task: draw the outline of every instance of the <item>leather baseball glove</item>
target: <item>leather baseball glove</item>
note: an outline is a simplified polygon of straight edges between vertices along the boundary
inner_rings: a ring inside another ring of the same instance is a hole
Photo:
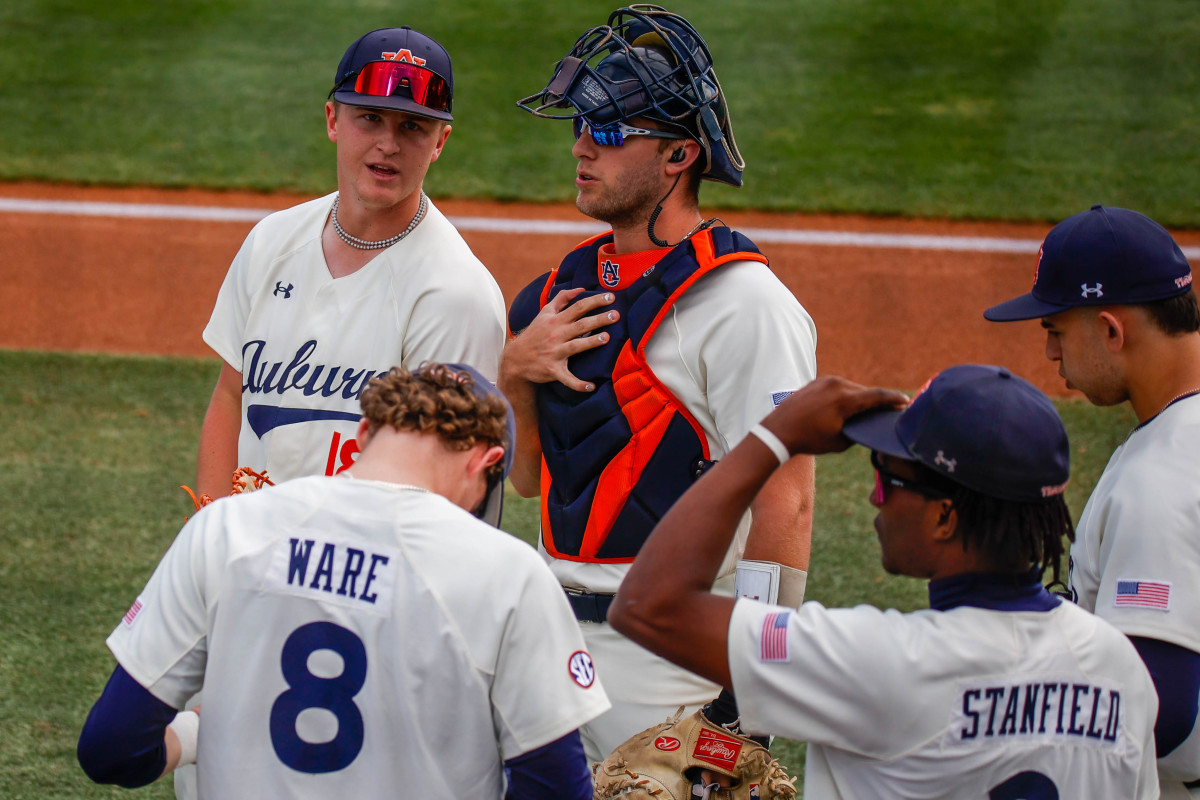
[[[699,711],[681,720],[682,706],[675,716],[630,738],[610,754],[604,761],[594,764],[595,800],[618,798],[625,800],[692,800],[697,797],[709,800],[794,800],[796,793],[794,782],[767,749],[751,740],[712,723]],[[734,782],[729,788],[720,788],[714,776],[722,776]]]
[[[232,473],[230,496],[256,490],[268,485],[274,485],[273,481],[269,479],[265,470],[261,474],[247,467],[239,467]],[[214,498],[205,492],[198,497],[193,490],[185,485],[179,486],[190,496],[197,511],[202,507],[213,502]]]

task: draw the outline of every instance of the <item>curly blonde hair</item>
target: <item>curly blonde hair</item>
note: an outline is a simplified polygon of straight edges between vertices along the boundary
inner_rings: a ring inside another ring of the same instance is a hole
[[[504,447],[507,428],[507,406],[500,396],[490,394],[481,396],[473,392],[474,380],[468,372],[456,370],[444,364],[426,362],[412,372],[397,366],[372,379],[361,394],[361,407],[372,434],[385,424],[399,431],[415,431],[421,433],[436,433],[451,450],[465,451],[479,444]],[[488,479],[503,473],[502,460],[488,469]]]

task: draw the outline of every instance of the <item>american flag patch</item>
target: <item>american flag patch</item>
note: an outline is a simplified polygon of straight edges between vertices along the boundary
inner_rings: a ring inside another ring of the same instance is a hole
[[[1117,583],[1116,594],[1114,600],[1114,607],[1137,607],[1168,610],[1170,603],[1171,583],[1167,582],[1125,579],[1120,579]]]
[[[144,607],[139,597],[133,604],[124,616],[123,621],[126,626],[131,626],[140,611]]]
[[[761,632],[760,660],[764,662],[777,662],[784,663],[788,662],[787,639],[787,628],[790,615],[790,611],[783,611],[769,613],[764,619]]]
[[[773,404],[776,408],[786,399],[793,394],[793,391],[784,391],[780,392],[776,392],[771,395]]]

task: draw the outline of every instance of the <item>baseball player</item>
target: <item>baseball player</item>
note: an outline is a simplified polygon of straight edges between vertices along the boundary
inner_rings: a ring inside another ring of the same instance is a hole
[[[354,463],[359,395],[370,379],[395,365],[414,368],[425,360],[469,363],[494,381],[504,338],[504,299],[494,279],[422,190],[424,175],[441,154],[451,132],[453,80],[449,55],[435,40],[407,27],[372,30],[350,45],[339,64],[325,109],[328,138],[337,145],[337,192],[269,216],[254,228],[231,264],[203,338],[225,361],[204,420],[198,458],[198,490],[215,497],[227,494],[231,472],[240,465],[250,467],[278,482],[295,476],[338,473]]]
[[[535,551],[469,514],[511,464],[512,418],[503,396],[474,369],[427,363],[414,374],[397,367],[371,380],[362,395],[357,437],[362,453],[353,467],[334,477],[312,476],[208,505],[189,521],[108,643],[119,664],[83,728],[78,759],[93,780],[139,787],[194,759],[201,798],[327,797],[389,794],[427,798],[497,798],[547,798],[591,798],[591,779],[576,728],[609,707],[560,587]],[[206,692],[201,712],[175,713],[202,682]]]
[[[526,286],[510,308],[511,338],[502,359],[501,384],[516,409],[519,439],[512,483],[523,496],[542,495],[541,551],[566,590],[615,708],[582,731],[590,759],[599,760],[629,736],[669,717],[682,704],[693,710],[716,696],[721,688],[657,658],[613,631],[604,618],[616,589],[654,523],[683,491],[787,393],[814,378],[816,332],[810,316],[768,268],[766,257],[744,236],[699,213],[698,195],[701,179],[741,185],[743,166],[707,45],[685,18],[651,5],[617,9],[605,25],[585,33],[557,67],[546,89],[518,103],[536,116],[569,120],[573,127],[578,209],[612,226],[610,232],[581,243],[554,270]],[[766,489],[744,521],[718,577],[721,589],[734,591],[739,557],[754,562],[765,588],[798,604],[804,592],[813,485],[811,460],[797,459]],[[722,701],[713,713],[732,722],[737,712]]]
[[[1129,402],[1139,424],[1111,457],[1080,518],[1077,538],[1071,549],[1070,587],[1072,598],[1128,635],[1151,671],[1161,704],[1155,739],[1163,798],[1182,798],[1200,795],[1200,739],[1197,716],[1200,673],[1200,458],[1200,317],[1189,264],[1170,234],[1154,221],[1133,211],[1097,205],[1058,224],[1049,232],[1041,248],[1032,292],[986,310],[985,317],[995,321],[1039,319],[1046,332],[1046,353],[1070,388],[1082,391],[1093,404],[1105,406]]]
[[[938,374],[904,411],[904,395],[826,376],[790,397],[686,494],[654,531],[622,585],[609,616],[616,628],[674,662],[735,688],[745,728],[808,741],[804,799],[853,798],[1122,798],[1158,798],[1152,738],[1157,703],[1151,678],[1128,639],[1109,624],[1048,592],[1041,583],[1045,565],[1056,567],[1072,522],[1063,498],[1069,470],[1069,440],[1052,403],[1031,385],[1000,367],[964,364]],[[867,607],[829,609],[810,601],[798,610],[718,596],[708,590],[743,510],[790,454],[842,451],[853,441],[871,448],[876,480],[871,499],[885,570],[929,580],[929,609],[906,614]],[[714,748],[695,747],[697,756],[715,759]],[[693,554],[688,560],[675,557],[685,542]]]

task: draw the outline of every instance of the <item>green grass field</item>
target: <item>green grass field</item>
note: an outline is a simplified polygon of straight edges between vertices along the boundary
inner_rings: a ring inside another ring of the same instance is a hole
[[[136,596],[192,507],[179,484],[192,482],[199,426],[218,367],[213,361],[107,357],[0,351],[0,532],[0,716],[7,724],[0,742],[0,797],[12,800],[118,797],[173,798],[168,781],[131,793],[90,784],[74,761],[74,746],[84,718],[115,664],[103,642]],[[872,480],[864,451],[819,458],[813,561],[807,597],[831,605],[866,603],[909,610],[927,605],[921,581],[887,576],[880,567],[867,496]],[[1080,402],[1059,403],[1073,443],[1073,483],[1067,497],[1077,514],[1111,451],[1131,428],[1131,418],[1121,409],[1100,410]],[[504,528],[530,542],[536,538],[536,503],[510,495]],[[802,750],[795,742],[776,742],[776,754],[795,769],[803,765]]]
[[[916,0],[899,4],[880,0],[682,0],[669,6],[687,15],[710,42],[749,167],[743,190],[714,185],[704,191],[708,203],[721,206],[922,216],[1058,220],[1098,202],[1135,208],[1169,225],[1200,226],[1200,103],[1200,19],[1192,0]],[[572,169],[566,125],[533,119],[513,106],[516,99],[541,88],[578,34],[604,21],[613,5],[590,0],[550,6],[533,0],[474,0],[452,3],[302,0],[180,0],[164,4],[134,0],[30,0],[1,7],[0,179],[327,191],[333,186],[333,149],[325,138],[321,107],[344,47],[367,29],[408,23],[441,39],[456,60],[455,134],[428,184],[433,195],[557,201],[570,197]]]
[[[728,96],[739,142],[749,164],[743,190],[710,185],[702,197],[713,206],[917,216],[1054,221],[1099,202],[1142,210],[1167,225],[1200,228],[1200,19],[1193,0],[915,0],[899,4],[883,0],[683,0],[672,4],[706,35]],[[440,3],[370,0],[177,0],[165,4],[132,0],[31,0],[0,5],[0,179],[325,192],[334,186],[333,147],[325,138],[321,108],[343,49],[360,34],[375,27],[409,24],[443,41],[455,59],[455,131],[427,186],[432,195],[542,201],[568,199],[573,168],[566,125],[533,119],[514,107],[514,99],[539,89],[579,32],[604,21],[612,3],[479,0]],[[114,664],[103,643],[192,509],[179,484],[192,481],[199,425],[217,372],[216,362],[0,352],[0,718],[8,723],[0,740],[0,797],[18,800],[113,797],[173,798],[168,781],[133,793],[90,785],[74,762],[78,729]],[[923,584],[883,574],[866,497],[871,481],[863,452],[820,458],[810,598],[833,606],[863,602],[908,610],[926,605]],[[1108,456],[1133,424],[1127,411],[1062,402],[1075,453],[1069,504],[1077,514]],[[528,541],[536,531],[536,504],[510,497],[505,528]],[[799,744],[781,741],[775,751],[793,768],[804,760]]]

